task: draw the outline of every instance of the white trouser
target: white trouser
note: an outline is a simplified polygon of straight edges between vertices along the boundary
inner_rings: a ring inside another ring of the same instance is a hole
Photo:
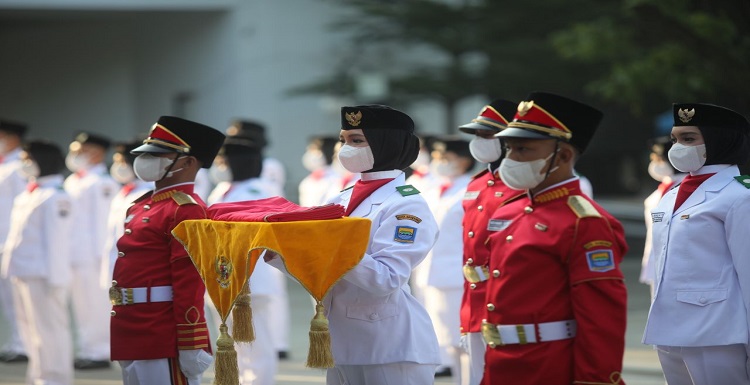
[[[287,277],[282,271],[273,268],[268,269],[272,276],[274,290],[270,296],[270,303],[269,305],[271,310],[262,315],[266,318],[268,325],[275,325],[270,331],[271,338],[274,348],[278,351],[288,351],[290,346],[289,338],[290,330],[290,307],[287,286]]]
[[[69,385],[73,383],[73,365],[72,352],[73,348],[68,309],[68,291],[64,288],[49,286],[45,278],[12,278],[14,304],[20,333],[25,346],[29,360],[27,371],[27,383],[32,384],[55,385]]]
[[[435,380],[434,376],[436,365],[432,364],[419,364],[411,362],[398,362],[398,363],[367,365],[337,365],[333,368],[327,370],[326,381],[326,385],[430,385],[434,384]]]
[[[111,305],[109,301],[108,291],[101,287],[99,283],[100,268],[92,263],[88,263],[73,267],[73,278],[71,288],[71,300],[76,327],[78,358],[93,360],[109,360],[110,354],[110,337],[109,330]]]
[[[452,369],[453,384],[459,385],[461,376],[460,369],[460,311],[463,289],[462,287],[456,288],[439,288],[431,286],[424,287],[425,299],[425,307],[432,321],[438,341],[440,352],[442,365],[446,366]]]
[[[657,346],[658,356],[668,385],[714,385],[719,384],[750,385],[747,348],[745,344],[735,344],[733,345],[698,347],[681,347]]]
[[[466,343],[466,351],[467,353],[465,363],[462,356],[462,369],[464,373],[468,373],[468,376],[463,375],[464,379],[468,377],[468,381],[462,381],[462,384],[475,385],[479,385],[483,377],[484,371],[484,361],[486,349],[486,344],[480,332],[476,332],[472,333],[468,333],[464,336]]]
[[[180,383],[171,381],[170,359],[165,358],[164,359],[144,360],[124,360],[118,361],[122,369],[123,385],[176,385]],[[202,376],[199,375],[192,378],[188,378],[188,385],[200,385]]]
[[[0,277],[0,311],[7,321],[7,331],[9,335],[8,339],[2,347],[0,347],[0,351],[18,354],[25,354],[25,349],[22,342],[16,319],[16,316],[13,302],[12,285],[10,278],[4,278]],[[0,262],[2,259],[2,251],[0,248]]]

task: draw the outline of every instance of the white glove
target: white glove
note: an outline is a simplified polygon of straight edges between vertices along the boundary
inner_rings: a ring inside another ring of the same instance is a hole
[[[468,334],[461,334],[460,337],[459,346],[464,352],[469,353],[469,338]]]
[[[198,349],[194,350],[179,350],[179,362],[182,373],[189,378],[193,378],[202,374],[213,362],[213,356],[202,349]]]

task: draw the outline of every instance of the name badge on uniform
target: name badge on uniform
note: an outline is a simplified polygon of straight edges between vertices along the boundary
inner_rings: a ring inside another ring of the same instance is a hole
[[[464,200],[473,200],[477,199],[478,195],[479,195],[479,191],[466,191],[464,196],[463,199]]]
[[[655,213],[651,213],[652,219],[652,223],[662,222],[665,214],[665,212],[657,212]]]
[[[487,230],[492,231],[501,231],[509,227],[512,222],[512,220],[495,219],[491,219],[488,223]]]
[[[590,271],[595,272],[604,272],[612,270],[615,268],[615,264],[612,249],[602,249],[600,250],[595,250],[587,252],[586,255],[587,260]]]
[[[397,226],[394,236],[394,241],[404,243],[412,243],[414,242],[417,230],[415,227],[405,226]]]

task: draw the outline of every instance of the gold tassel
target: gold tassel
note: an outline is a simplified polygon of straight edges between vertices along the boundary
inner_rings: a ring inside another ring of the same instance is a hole
[[[228,326],[223,322],[220,326],[220,335],[217,341],[217,349],[215,357],[215,372],[214,385],[239,385],[239,371],[237,359],[237,354],[234,347],[234,342],[232,338],[228,333]]]
[[[248,282],[240,292],[236,300],[232,311],[233,323],[233,330],[232,335],[236,342],[244,342],[248,343],[254,341],[255,339],[254,331],[252,323],[252,310],[250,304],[251,301],[250,296],[249,284]]]
[[[328,325],[329,323],[324,313],[324,307],[319,300],[316,305],[316,313],[311,322],[311,326],[309,334],[310,338],[310,345],[307,359],[306,366],[310,368],[330,368],[334,367],[334,362],[331,347],[331,343],[329,329]]]

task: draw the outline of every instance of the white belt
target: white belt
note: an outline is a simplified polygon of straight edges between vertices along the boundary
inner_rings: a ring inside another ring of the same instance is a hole
[[[158,302],[170,302],[173,298],[172,286],[157,286],[153,287],[125,288],[115,288],[122,294],[118,301],[113,302],[113,304],[120,305],[128,305],[141,303]]]
[[[495,341],[494,345],[499,346],[511,344],[522,344],[562,340],[575,337],[577,330],[577,324],[575,320],[567,320],[565,321],[560,321],[535,324],[505,325],[494,325],[499,333],[500,341]],[[537,333],[540,338],[537,340]],[[490,341],[486,341],[489,345]]]

